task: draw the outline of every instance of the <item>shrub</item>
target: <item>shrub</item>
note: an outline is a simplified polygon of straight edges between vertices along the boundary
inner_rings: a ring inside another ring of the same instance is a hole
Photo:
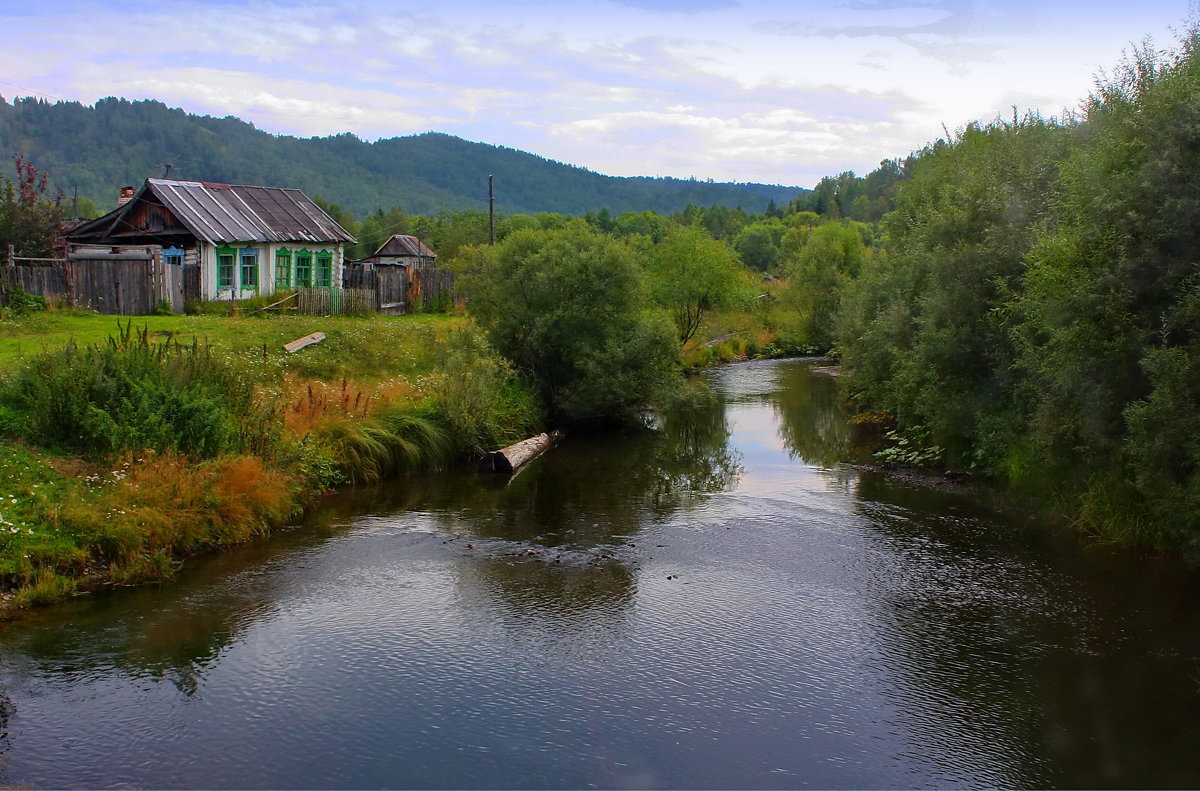
[[[26,292],[21,286],[14,284],[6,288],[0,287],[0,305],[17,317],[34,312],[47,310],[47,302],[44,297]]]
[[[585,228],[568,227],[555,230],[517,230],[494,248],[475,248],[467,254],[465,285],[471,296],[472,310],[486,330],[492,344],[534,383],[551,412],[563,419],[636,420],[638,414],[670,380],[679,353],[674,330],[661,312],[651,312],[645,276],[627,243]]]
[[[234,361],[217,356],[208,345],[182,346],[171,340],[152,345],[145,330],[134,334],[129,325],[104,345],[82,348],[72,343],[61,350],[42,353],[30,359],[0,385],[0,404],[25,418],[15,423],[22,437],[33,442],[53,444],[79,452],[98,454],[146,449],[184,452],[206,457],[249,448],[260,450],[272,443],[279,421],[256,410],[253,379]]]

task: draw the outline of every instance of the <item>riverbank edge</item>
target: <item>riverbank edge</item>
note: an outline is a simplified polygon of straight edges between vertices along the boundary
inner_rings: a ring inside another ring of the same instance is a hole
[[[191,558],[209,555],[264,538],[295,523],[321,499],[312,490],[314,481],[299,474],[293,469],[285,472],[289,477],[289,497],[274,510],[284,515],[271,518],[257,518],[251,523],[212,526],[211,535],[201,538],[199,549],[148,558],[143,571],[118,568],[102,559],[93,547],[82,547],[87,554],[69,567],[61,566],[39,578],[14,587],[0,587],[0,623],[18,620],[39,607],[109,589],[154,584],[169,580]],[[680,367],[681,376],[688,377],[726,365],[757,360],[810,359],[816,362],[835,362],[832,357],[799,353],[771,345],[765,355],[758,347],[753,354],[731,356],[726,337],[713,347],[720,352],[710,356],[699,365]],[[99,476],[106,467],[80,458],[64,458],[58,467],[82,469],[78,476],[62,475],[64,479],[74,477],[76,490],[83,478]],[[403,473],[389,476],[391,480],[403,480]],[[335,383],[315,379],[324,386],[333,387]],[[54,503],[48,507],[61,511],[62,503]],[[357,482],[347,481],[338,487],[352,487]],[[30,450],[47,453],[45,448],[31,446]],[[231,532],[236,538],[220,537]],[[442,373],[435,368],[433,374]]]

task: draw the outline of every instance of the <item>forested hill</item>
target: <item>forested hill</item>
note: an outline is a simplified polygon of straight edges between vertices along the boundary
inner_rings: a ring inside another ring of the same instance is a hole
[[[361,217],[378,209],[400,205],[405,212],[428,214],[444,210],[487,209],[487,175],[495,175],[497,211],[504,213],[551,212],[578,214],[607,208],[612,212],[653,210],[664,214],[692,204],[704,206],[715,204],[761,212],[771,200],[782,206],[797,196],[801,189],[757,184],[729,184],[666,178],[626,178],[606,176],[513,149],[472,142],[437,132],[367,143],[349,133],[320,139],[271,135],[240,119],[193,115],[152,100],[103,99],[92,105],[19,98],[11,103],[0,98],[0,172],[13,175],[12,154],[19,154],[50,175],[52,186],[93,200],[101,208],[113,208],[119,188],[164,175],[164,163],[171,163],[170,178],[293,187],[336,203]]]

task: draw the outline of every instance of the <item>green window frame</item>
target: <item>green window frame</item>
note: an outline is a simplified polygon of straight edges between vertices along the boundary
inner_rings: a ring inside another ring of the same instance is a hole
[[[240,268],[241,288],[248,290],[257,290],[259,286],[259,251],[254,248],[242,248],[240,252]]]
[[[311,252],[307,250],[302,250],[297,253],[295,258],[296,264],[296,271],[295,283],[297,287],[306,288],[312,287],[312,271],[313,257]]]
[[[327,251],[321,251],[316,254],[316,286],[328,288],[332,286],[332,265],[333,257],[331,253]]]
[[[233,289],[235,285],[235,275],[237,251],[229,247],[221,247],[216,250],[217,264],[217,289]]]
[[[292,280],[292,252],[286,248],[282,248],[276,252],[275,259],[275,287],[277,290],[290,288]]]

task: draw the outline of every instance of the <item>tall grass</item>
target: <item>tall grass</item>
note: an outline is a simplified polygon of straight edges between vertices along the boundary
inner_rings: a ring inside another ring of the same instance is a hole
[[[543,427],[544,417],[536,393],[514,370],[511,364],[492,350],[479,330],[470,327],[450,334],[439,366],[440,372],[433,386],[436,414],[447,427],[461,456],[475,457],[524,438]]]
[[[254,380],[233,361],[217,356],[207,344],[182,345],[171,339],[152,343],[145,329],[134,331],[130,322],[104,344],[84,347],[71,343],[61,350],[44,352],[24,361],[11,376],[0,383],[0,401],[4,414],[0,426],[28,441],[91,455],[148,449],[183,452],[207,459],[224,453],[267,449],[279,430],[271,413],[257,408]]]
[[[268,469],[257,456],[234,455],[199,463],[174,453],[144,457],[125,467],[124,476],[89,496],[79,492],[61,507],[59,528],[73,534],[90,556],[107,565],[115,580],[134,580],[169,575],[177,557],[207,549],[237,544],[266,533],[298,512],[301,501],[289,475]]]

